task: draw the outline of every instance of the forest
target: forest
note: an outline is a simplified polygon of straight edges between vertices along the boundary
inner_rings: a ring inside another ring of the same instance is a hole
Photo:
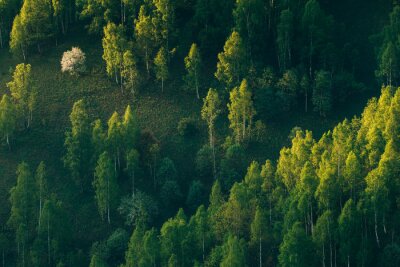
[[[361,0],[73,0],[0,0],[0,267],[17,267],[300,267],[321,266],[400,267],[400,2],[396,0],[365,1]]]

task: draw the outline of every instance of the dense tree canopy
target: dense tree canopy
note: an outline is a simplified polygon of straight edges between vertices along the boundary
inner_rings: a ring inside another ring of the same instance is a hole
[[[0,139],[0,266],[113,266],[140,267],[233,266],[398,266],[400,255],[400,98],[400,7],[398,1],[246,0],[120,0],[0,0]],[[363,112],[360,107],[371,97]]]

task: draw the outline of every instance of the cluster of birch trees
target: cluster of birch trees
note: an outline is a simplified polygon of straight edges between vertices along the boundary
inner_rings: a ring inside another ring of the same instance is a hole
[[[21,128],[26,129],[30,127],[33,119],[33,114],[36,104],[37,92],[35,88],[31,73],[31,64],[21,64],[17,65],[13,73],[12,80],[6,84],[10,92],[10,95],[6,93],[2,96],[0,103],[0,131],[3,139],[11,150],[11,139],[16,131]]]
[[[326,132],[319,140],[315,140],[310,131],[297,130],[290,147],[283,148],[276,162],[268,160],[263,164],[252,162],[248,168],[243,180],[235,183],[230,189],[224,187],[226,177],[220,175],[214,183],[209,198],[208,206],[200,206],[192,216],[188,217],[181,208],[178,213],[163,224],[159,231],[139,223],[132,234],[126,254],[124,266],[253,266],[395,266],[399,264],[400,248],[400,238],[396,230],[399,226],[398,216],[400,157],[399,143],[400,89],[385,87],[379,99],[373,98],[368,104],[361,117],[342,121],[331,131]],[[108,258],[103,258],[105,264]]]

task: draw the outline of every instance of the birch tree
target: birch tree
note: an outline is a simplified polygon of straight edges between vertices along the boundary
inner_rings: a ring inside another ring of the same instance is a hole
[[[100,155],[95,171],[93,185],[95,192],[95,197],[100,215],[103,220],[106,215],[109,225],[111,222],[111,218],[110,214],[112,209],[114,208],[117,195],[117,184],[116,177],[111,159],[107,152]]]

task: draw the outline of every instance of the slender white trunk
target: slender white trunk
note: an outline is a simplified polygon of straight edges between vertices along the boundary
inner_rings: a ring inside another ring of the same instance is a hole
[[[262,246],[261,233],[261,229],[259,235],[259,266],[262,267]]]
[[[305,91],[305,111],[307,114],[308,110],[308,88],[306,88]]]
[[[42,207],[42,184],[40,184],[39,202],[39,212],[38,227],[39,225],[38,230],[39,231],[41,223]]]
[[[123,77],[121,71],[120,72],[120,87],[122,93],[123,91]],[[123,67],[120,67],[120,71],[122,68]]]
[[[107,179],[107,217],[109,225],[110,223],[110,201],[109,186],[110,186],[109,183],[109,176]]]
[[[9,136],[10,135],[6,134],[6,139],[9,150],[11,150],[11,148],[9,140]]]
[[[246,115],[244,111],[243,117],[243,121],[242,130],[243,140],[245,139],[245,135],[246,125]]]
[[[213,159],[213,174],[215,180],[216,178],[216,160],[215,149],[215,145],[213,131],[213,127],[211,127],[213,126],[209,127],[210,145],[212,149]]]
[[[377,215],[376,209],[375,208],[374,217],[374,227],[376,240],[378,247],[380,247],[380,243],[378,233]]]
[[[3,48],[3,42],[2,33],[2,29],[0,26],[0,48]]]
[[[51,259],[50,261],[51,256],[49,255],[51,255],[50,250],[50,230],[49,221],[50,213],[48,213],[47,228],[47,235],[48,251],[48,263],[50,267],[50,263]]]
[[[204,234],[203,232],[202,243],[202,253],[203,265],[205,262],[205,241]]]
[[[135,171],[133,171],[132,174],[132,194],[134,197],[135,191]]]
[[[22,266],[25,267],[25,245],[23,241],[22,246]]]
[[[197,99],[200,99],[199,93],[199,89],[198,80],[197,72],[195,69],[195,85],[196,89]]]
[[[145,50],[146,64],[147,75],[148,77],[150,76],[149,63],[148,55],[147,46]]]

